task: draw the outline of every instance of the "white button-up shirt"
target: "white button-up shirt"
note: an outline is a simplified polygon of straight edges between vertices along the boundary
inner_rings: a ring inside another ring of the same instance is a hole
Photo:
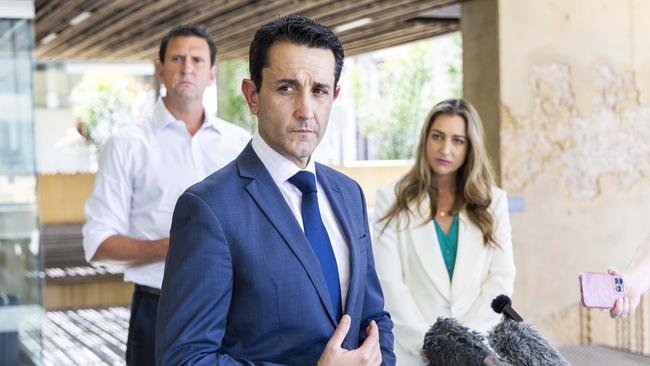
[[[121,235],[143,240],[156,240],[169,237],[172,215],[177,199],[189,186],[202,180],[234,159],[250,140],[250,134],[241,128],[205,113],[205,120],[194,136],[190,135],[184,122],[176,120],[159,98],[150,116],[117,133],[102,147],[99,170],[96,175],[94,190],[85,207],[87,221],[83,228],[83,242],[86,260],[90,261],[103,241],[114,235]],[[161,288],[164,269],[164,261],[125,268],[124,280],[151,287]]]
[[[270,147],[257,132],[253,137],[251,146],[264,165],[279,188],[297,221],[304,232],[301,209],[302,197],[302,192],[287,180],[301,170],[298,166],[281,155]],[[350,278],[350,272],[349,249],[347,243],[327,197],[319,181],[315,169],[315,162],[311,158],[304,170],[312,173],[316,176],[318,202],[322,220],[330,239],[337,264],[341,293],[342,306],[344,313]]]

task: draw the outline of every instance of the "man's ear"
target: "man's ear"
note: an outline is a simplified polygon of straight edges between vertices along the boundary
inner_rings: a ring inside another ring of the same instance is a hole
[[[163,66],[161,62],[156,62],[155,65],[155,72],[160,82],[162,83],[162,80]]]
[[[339,97],[340,91],[340,85],[337,85],[335,89],[334,96],[334,100]]]
[[[218,72],[218,67],[216,63],[215,64],[215,65],[211,67],[210,72],[210,85],[214,84],[217,78]]]
[[[259,110],[258,101],[258,95],[255,84],[251,79],[243,79],[242,82],[241,89],[244,96],[248,105],[250,111],[253,115],[257,115]]]

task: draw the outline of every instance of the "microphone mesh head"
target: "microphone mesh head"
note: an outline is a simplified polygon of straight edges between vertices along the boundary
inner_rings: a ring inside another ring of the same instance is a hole
[[[492,348],[498,355],[511,365],[516,366],[572,366],[552,344],[528,323],[515,321],[510,319],[505,319],[498,324],[488,333],[487,337]]]
[[[430,366],[460,365],[467,366],[475,366],[484,365],[483,361],[492,354],[490,350],[486,345],[483,335],[460,324],[456,319],[439,317],[426,334],[424,338],[421,354]]]
[[[511,305],[511,299],[506,295],[502,295],[504,294],[498,296],[494,299],[493,300],[491,304],[492,309],[497,313],[502,313],[504,308],[509,305]]]

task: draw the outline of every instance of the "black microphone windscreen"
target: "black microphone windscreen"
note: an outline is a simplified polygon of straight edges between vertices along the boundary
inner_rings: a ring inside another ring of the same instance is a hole
[[[491,351],[485,343],[484,337],[479,333],[468,328],[462,325],[456,320],[452,318],[438,318],[426,334],[423,343],[422,355],[431,366],[444,366],[453,365],[464,366],[509,365],[499,361],[495,354]]]
[[[570,363],[561,355],[557,349],[528,323],[515,321],[507,318],[505,318],[488,333],[487,338],[491,347],[501,358],[515,366],[570,366]]]
[[[502,313],[504,308],[507,306],[511,305],[511,299],[507,296],[502,294],[493,299],[492,303],[491,304],[492,309],[497,313]]]

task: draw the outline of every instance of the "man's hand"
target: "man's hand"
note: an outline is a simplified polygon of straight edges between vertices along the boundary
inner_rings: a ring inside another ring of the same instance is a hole
[[[614,307],[610,311],[610,317],[615,318],[623,318],[634,313],[640,301],[641,293],[638,289],[634,279],[632,276],[624,276],[625,296],[617,300]],[[623,275],[612,268],[608,268],[608,273],[612,275]]]
[[[379,330],[374,320],[370,322],[367,328],[368,336],[360,347],[354,350],[347,350],[341,347],[342,344],[349,330],[351,321],[350,316],[346,314],[342,318],[333,335],[328,342],[323,353],[318,361],[317,366],[362,366],[381,365],[382,359],[381,351],[379,341]]]

